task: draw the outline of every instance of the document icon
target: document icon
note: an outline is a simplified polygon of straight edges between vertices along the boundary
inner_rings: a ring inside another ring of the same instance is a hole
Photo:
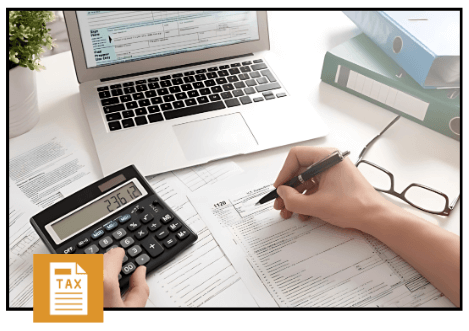
[[[84,270],[75,262],[50,262],[50,315],[88,315],[88,276]]]

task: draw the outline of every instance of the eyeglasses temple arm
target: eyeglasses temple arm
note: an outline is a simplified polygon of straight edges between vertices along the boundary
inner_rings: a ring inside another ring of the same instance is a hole
[[[398,117],[394,118],[392,122],[391,122],[377,135],[369,142],[368,142],[360,153],[358,158],[357,163],[362,159],[365,153],[370,146],[383,134],[402,116],[396,116]]]
[[[449,207],[450,210],[453,210],[455,206],[459,200],[460,198],[460,194],[458,194],[458,195],[452,202]]]

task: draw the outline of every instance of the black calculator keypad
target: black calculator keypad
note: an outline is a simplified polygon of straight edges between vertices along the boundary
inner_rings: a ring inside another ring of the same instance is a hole
[[[177,222],[172,222],[172,223],[168,225],[169,230],[172,232],[174,232],[180,229],[182,225],[181,222],[179,222],[175,221]]]
[[[160,230],[156,232],[156,237],[158,240],[162,240],[163,239],[169,235],[169,231],[165,229],[160,229]]]
[[[133,238],[132,237],[128,237],[120,241],[120,245],[124,248],[126,248],[133,244],[135,242]]]
[[[121,224],[125,223],[131,219],[131,215],[129,214],[125,214],[115,219],[118,220]]]
[[[149,194],[129,205],[124,209],[104,220],[94,225],[73,239],[69,240],[59,247],[54,248],[56,253],[67,254],[75,253],[80,254],[105,254],[111,250],[119,247],[123,248],[125,253],[122,262],[122,268],[119,274],[119,282],[122,292],[127,288],[132,273],[141,265],[146,266],[147,274],[171,260],[197,240],[197,235],[188,228],[179,218],[152,190],[150,186],[144,186]]]
[[[146,254],[141,254],[140,256],[135,259],[135,261],[139,266],[144,265],[150,261],[150,257]]]
[[[107,236],[105,237],[99,241],[99,245],[103,248],[105,248],[109,246],[113,243],[113,239],[112,241],[111,237]]]
[[[92,245],[91,245],[86,248],[85,248],[84,252],[87,254],[95,254],[99,252],[99,248],[94,244]]]
[[[140,240],[144,238],[148,235],[148,231],[144,228],[139,229],[136,233],[135,236],[137,240]]]
[[[153,238],[149,237],[141,241],[142,246],[149,255],[154,258],[158,256],[164,252],[164,250],[162,246]]]
[[[141,223],[138,221],[133,221],[129,223],[127,227],[129,231],[134,231],[141,227]]]
[[[170,248],[176,245],[177,244],[177,240],[173,237],[169,237],[171,238],[166,239],[163,243],[166,248]]]
[[[176,237],[180,240],[183,240],[189,236],[189,231],[185,230],[181,230],[176,233]]]
[[[127,233],[123,228],[121,228],[112,233],[112,235],[114,238],[114,239],[118,240],[124,237]]]
[[[149,224],[148,223],[148,227],[149,231],[153,232],[157,230],[162,226],[160,222],[156,221],[154,221]]]
[[[173,220],[173,216],[170,214],[166,214],[161,218],[161,222],[164,224],[166,224]]]
[[[135,271],[136,267],[134,263],[130,262],[126,264],[122,267],[122,273],[126,275],[130,274]]]
[[[104,230],[100,229],[98,230],[97,230],[94,232],[93,233],[91,236],[92,239],[97,239],[103,235],[104,235]]]
[[[91,238],[86,237],[88,238],[85,238],[79,241],[77,245],[78,248],[82,248],[89,244],[91,240],[89,239]]]
[[[128,249],[127,252],[130,257],[134,257],[141,253],[142,252],[142,248],[138,245],[135,245]]]
[[[145,213],[141,219],[140,219],[142,223],[147,224],[145,223],[151,222],[154,218],[152,214],[150,213],[146,213],[146,215]]]

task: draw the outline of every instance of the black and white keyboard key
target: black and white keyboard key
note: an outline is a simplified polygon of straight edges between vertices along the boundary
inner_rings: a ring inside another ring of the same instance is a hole
[[[147,237],[141,241],[141,244],[144,250],[153,258],[155,258],[164,252],[164,248],[152,237]]]
[[[228,107],[232,107],[239,106],[240,104],[240,103],[237,98],[232,98],[234,99],[229,99],[225,100],[225,102]]]
[[[110,131],[114,131],[122,129],[122,127],[119,121],[114,121],[116,122],[109,122],[108,124]]]
[[[132,118],[130,118],[128,119],[122,120],[122,124],[123,128],[135,127],[133,126],[135,126],[134,122]]]
[[[113,113],[106,115],[106,118],[108,122],[114,121],[122,119],[122,117],[120,113]]]
[[[103,92],[99,92],[99,95],[100,99],[108,98],[112,96],[111,95],[109,91],[101,91]]]

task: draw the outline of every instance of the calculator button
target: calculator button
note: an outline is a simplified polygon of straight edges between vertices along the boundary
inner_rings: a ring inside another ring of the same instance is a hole
[[[90,243],[91,240],[89,238],[86,238],[82,239],[82,240],[78,242],[77,247],[80,248],[84,247],[85,246]]]
[[[71,254],[75,253],[76,249],[74,248],[76,247],[71,246],[67,247],[67,248],[63,250],[63,254]]]
[[[156,238],[160,240],[161,240],[168,236],[169,234],[169,232],[168,231],[163,229],[164,230],[162,230],[158,232],[157,231]]]
[[[120,241],[120,245],[124,248],[126,248],[133,244],[134,242],[133,238],[129,237],[126,238]]]
[[[136,234],[135,235],[135,236],[137,240],[141,240],[142,239],[148,235],[148,231],[145,229],[141,229],[139,230],[138,230]]]
[[[136,213],[142,213],[145,209],[143,206],[139,206],[136,211],[138,212]]]
[[[170,222],[172,219],[173,221],[173,216],[171,214],[167,214],[161,218],[161,222],[164,224],[166,224]]]
[[[109,231],[117,227],[118,225],[119,224],[115,221],[113,221],[106,223],[103,227],[108,231]]]
[[[130,257],[134,257],[140,253],[142,252],[142,248],[138,245],[134,245],[134,246],[127,250],[127,254],[128,253]]]
[[[106,252],[108,252],[113,249],[119,247],[116,245],[114,245],[106,249]]]
[[[99,252],[99,248],[95,245],[94,244],[88,247],[84,250],[85,254],[95,254]]]
[[[174,238],[170,238],[166,240],[163,243],[166,248],[170,248],[177,244],[177,240]]]
[[[127,275],[135,271],[136,267],[135,266],[132,262],[129,262],[129,263],[122,267],[122,274],[123,272],[126,276]]]
[[[187,230],[182,230],[178,232],[177,231],[176,235],[179,240],[183,240],[189,236],[189,231]]]
[[[133,221],[128,225],[128,229],[131,231],[134,231],[138,229],[141,225],[141,223],[137,221]]]
[[[94,239],[96,239],[102,236],[103,234],[104,236],[104,232],[101,228],[100,230],[97,230],[90,236]]]
[[[128,256],[126,255],[125,254],[122,262],[122,264],[128,261]]]
[[[164,249],[154,238],[150,237],[147,238],[141,241],[143,248],[147,251],[150,256],[154,258],[163,253]]]
[[[150,213],[145,214],[141,219],[141,222],[145,224],[152,221],[154,218],[152,214]]]
[[[180,229],[182,225],[181,222],[174,222],[172,223],[168,226],[170,231],[173,232],[174,232]]]
[[[109,246],[113,243],[113,239],[112,241],[111,237],[108,236],[104,238],[99,241],[99,245],[103,248],[105,248]]]
[[[127,234],[125,230],[122,228],[119,229],[112,233],[112,236],[117,240],[123,237]]]
[[[147,254],[143,254],[141,255],[135,259],[135,261],[139,266],[144,265],[149,262],[150,258]]]
[[[126,214],[124,215],[123,215],[117,218],[116,220],[118,220],[121,224],[126,222],[130,220],[131,219],[131,215],[130,214]]]
[[[152,232],[156,231],[157,230],[161,227],[161,225],[158,221],[154,221],[152,222],[148,225],[148,229]]]

